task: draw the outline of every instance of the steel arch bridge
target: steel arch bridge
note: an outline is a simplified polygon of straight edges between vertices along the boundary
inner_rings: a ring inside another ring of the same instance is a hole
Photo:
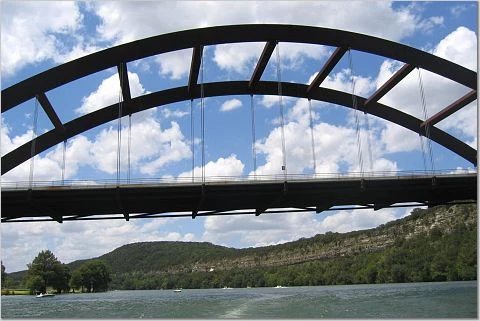
[[[402,44],[366,35],[339,30],[297,25],[258,24],[221,26],[182,31],[160,35],[109,48],[58,66],[20,82],[2,91],[2,113],[7,111],[32,98],[37,99],[53,125],[52,129],[1,157],[2,175],[34,156],[76,135],[118,118],[118,104],[107,106],[65,123],[61,121],[46,94],[49,91],[83,77],[113,67],[118,69],[123,99],[122,103],[123,115],[133,114],[151,108],[182,101],[208,97],[230,95],[278,95],[279,82],[262,81],[261,77],[277,44],[283,42],[324,45],[336,48],[310,84],[281,82],[282,95],[327,102],[362,111],[394,123],[429,138],[477,166],[477,151],[466,143],[435,126],[440,121],[477,99],[477,73],[447,60]],[[471,90],[453,102],[447,102],[441,111],[427,119],[422,120],[378,101],[393,88],[415,68],[424,69],[462,85]],[[351,93],[320,87],[323,82],[345,53],[351,49],[376,55],[405,63],[399,70],[369,97],[356,96],[355,107]],[[132,98],[129,87],[127,63],[151,56],[189,48],[193,48],[188,80],[185,86],[171,88]],[[198,80],[204,46],[243,42],[264,42],[265,46],[250,78],[242,81],[225,81],[199,84]],[[5,199],[2,192],[2,204]],[[4,216],[2,205],[2,221]]]

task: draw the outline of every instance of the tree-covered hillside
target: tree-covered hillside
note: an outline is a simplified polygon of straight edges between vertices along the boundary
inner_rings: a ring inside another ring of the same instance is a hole
[[[429,209],[416,209],[408,216],[372,229],[341,234],[330,232],[274,246],[242,249],[228,248],[207,243],[187,242],[147,242],[128,244],[97,258],[107,264],[112,274],[111,288],[118,289],[203,288],[228,286],[233,287],[291,285],[308,285],[432,281],[477,279],[477,208],[475,204],[464,205],[440,206]],[[89,259],[67,264],[73,272]]]

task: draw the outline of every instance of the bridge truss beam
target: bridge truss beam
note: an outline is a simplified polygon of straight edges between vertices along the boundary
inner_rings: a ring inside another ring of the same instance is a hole
[[[461,202],[475,202],[477,195],[476,187],[477,181],[476,173],[471,174],[427,176],[405,176],[295,180],[287,182],[289,191],[285,193],[284,182],[259,180],[253,182],[219,182],[172,184],[136,184],[101,186],[79,186],[49,187],[30,189],[9,189],[2,191],[2,222],[11,222],[47,220],[55,220],[61,222],[71,220],[110,219],[124,219],[192,216],[192,211],[196,212],[195,216],[252,214],[257,216],[285,212],[319,212],[325,210],[395,207],[450,204]],[[117,201],[120,192],[122,201]]]

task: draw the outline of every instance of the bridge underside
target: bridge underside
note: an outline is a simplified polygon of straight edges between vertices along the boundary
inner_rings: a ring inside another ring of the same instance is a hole
[[[126,219],[155,217],[202,216],[213,215],[254,214],[305,211],[315,211],[319,213],[325,210],[336,209],[340,206],[346,206],[378,209],[386,207],[422,205],[432,206],[462,202],[471,202],[477,200],[477,174],[472,174],[457,175],[421,176],[399,176],[391,177],[308,180],[300,180],[284,182],[274,181],[217,182],[178,184],[161,184],[82,186],[69,186],[28,189],[3,189],[2,194],[2,222],[36,221],[53,220],[60,222],[71,220],[106,219]]]

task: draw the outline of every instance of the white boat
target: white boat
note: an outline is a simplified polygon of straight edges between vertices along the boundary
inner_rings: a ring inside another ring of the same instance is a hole
[[[287,288],[284,286],[278,285],[276,286],[274,287],[276,288]]]
[[[41,293],[35,297],[37,298],[50,297],[54,297],[55,295],[56,294],[48,293]]]
[[[182,292],[182,289],[174,289],[173,292],[178,292],[176,293],[181,292]]]

